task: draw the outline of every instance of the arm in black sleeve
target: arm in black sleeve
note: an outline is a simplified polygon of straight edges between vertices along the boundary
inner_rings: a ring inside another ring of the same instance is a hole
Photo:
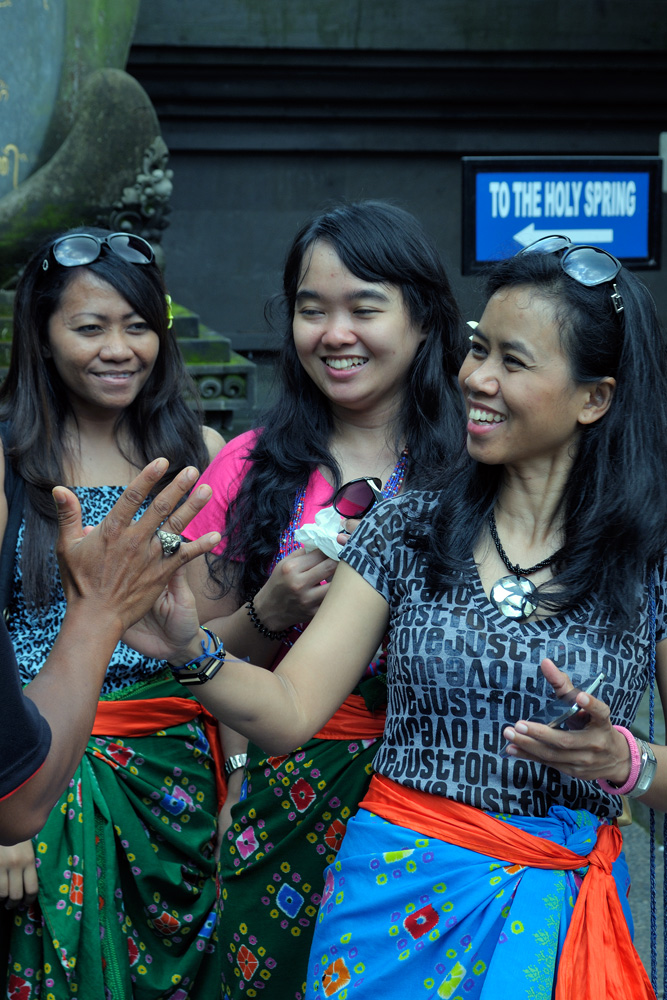
[[[16,661],[10,639],[4,621],[0,620],[0,687],[2,694],[0,701],[0,800],[4,799],[31,778],[43,764],[51,745],[51,729],[35,704],[22,693]]]

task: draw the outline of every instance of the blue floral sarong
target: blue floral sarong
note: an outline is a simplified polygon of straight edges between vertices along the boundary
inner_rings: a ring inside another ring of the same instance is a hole
[[[363,809],[350,821],[337,859],[328,869],[310,960],[307,1000],[455,1000],[552,1000],[560,952],[586,867],[572,872],[514,865],[395,825]],[[495,816],[533,835],[553,841],[585,857],[595,844],[599,820],[590,813],[555,806],[545,818]],[[633,927],[627,896],[631,879],[622,852],[612,870],[631,934]]]

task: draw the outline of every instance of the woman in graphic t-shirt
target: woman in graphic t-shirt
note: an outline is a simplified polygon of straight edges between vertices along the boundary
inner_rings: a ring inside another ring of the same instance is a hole
[[[616,825],[623,792],[661,810],[667,802],[667,752],[637,740],[628,730],[654,668],[664,681],[667,668],[664,553],[667,533],[664,470],[667,466],[667,384],[664,346],[653,302],[645,287],[606,252],[550,236],[491,269],[487,301],[458,378],[467,406],[467,453],[439,490],[412,492],[380,504],[355,531],[315,620],[273,674],[230,659],[199,695],[213,712],[277,755],[308,737],[343,699],[388,629],[388,719],[369,791],[349,826],[337,859],[329,868],[311,955],[307,997],[485,997],[653,997],[653,991],[629,938],[628,874]],[[158,642],[159,628],[174,664],[190,662],[199,643],[184,592],[173,592],[143,630]],[[550,727],[531,718],[576,685],[585,688],[598,677],[596,695],[578,694],[576,728]]]

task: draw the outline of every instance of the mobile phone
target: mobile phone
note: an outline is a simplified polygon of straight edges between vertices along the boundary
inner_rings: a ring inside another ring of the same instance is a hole
[[[605,672],[601,672],[584,687],[575,687],[562,696],[549,701],[544,708],[539,710],[527,720],[529,721],[544,724],[551,728],[568,728],[575,729],[582,728],[588,722],[588,714],[576,704],[577,695],[582,692],[593,695],[605,679]]]
[[[576,697],[582,692],[593,695],[606,678],[604,672],[600,672],[584,687],[575,687],[561,697],[553,699],[543,708],[530,717],[527,721],[540,723],[553,728],[560,728],[579,729],[584,728],[590,718],[589,713],[579,707],[576,703]],[[506,743],[500,752],[501,756],[507,756],[505,752],[510,743]]]

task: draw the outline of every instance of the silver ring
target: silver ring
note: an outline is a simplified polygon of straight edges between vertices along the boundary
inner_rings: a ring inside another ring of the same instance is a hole
[[[172,533],[161,529],[157,529],[156,534],[162,546],[163,556],[167,557],[176,553],[182,544],[182,537],[178,534]]]

